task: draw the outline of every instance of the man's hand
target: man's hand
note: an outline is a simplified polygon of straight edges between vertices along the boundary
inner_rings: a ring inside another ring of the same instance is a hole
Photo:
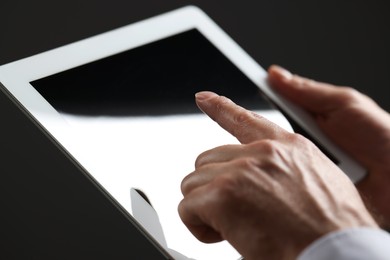
[[[247,259],[293,259],[311,242],[327,233],[344,228],[360,226],[377,226],[364,206],[352,182],[324,155],[309,141],[299,135],[287,132],[265,119],[236,105],[228,99],[209,92],[197,93],[196,100],[199,108],[239,140],[242,145],[226,145],[205,152],[198,157],[195,164],[195,170],[184,179],[181,186],[184,197],[179,206],[179,213],[184,223],[199,240],[206,242],[228,241]]]
[[[313,116],[322,130],[338,145],[364,166],[368,171],[368,176],[356,185],[368,204],[374,211],[374,215],[380,215],[379,222],[386,228],[390,228],[390,116],[368,97],[348,87],[339,87],[311,80],[292,74],[277,66],[272,66],[269,70],[269,81],[275,90],[307,111]]]

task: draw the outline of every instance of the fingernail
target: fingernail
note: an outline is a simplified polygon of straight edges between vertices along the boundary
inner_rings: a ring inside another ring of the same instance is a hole
[[[211,98],[214,97],[219,96],[216,93],[208,91],[202,91],[195,94],[195,96],[196,100],[201,101],[203,101]]]
[[[273,65],[272,68],[273,73],[282,80],[285,81],[289,81],[293,76],[290,72],[282,67],[277,65]]]

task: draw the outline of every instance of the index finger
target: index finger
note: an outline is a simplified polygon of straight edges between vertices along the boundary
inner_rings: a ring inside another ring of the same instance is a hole
[[[200,109],[223,128],[238,139],[242,143],[249,143],[257,140],[266,139],[275,139],[287,131],[268,120],[253,112],[247,110],[237,105],[232,101],[226,97],[220,96],[212,92],[204,91],[198,93],[195,95],[197,104]]]

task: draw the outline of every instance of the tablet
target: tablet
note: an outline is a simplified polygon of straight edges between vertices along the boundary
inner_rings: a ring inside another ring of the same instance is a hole
[[[270,102],[288,116],[293,124],[306,133],[355,182],[364,176],[364,169],[330,142],[316,126],[310,116],[273,92],[267,83],[267,72],[259,65],[204,13],[196,7],[189,6],[24,59],[0,67],[0,81],[4,89],[49,133],[88,171],[129,214],[133,214],[129,191],[131,186],[143,190],[159,215],[168,246],[194,259],[237,259],[238,254],[225,242],[213,245],[204,245],[192,237],[181,222],[177,214],[177,206],[181,197],[179,186],[182,178],[192,171],[195,158],[199,153],[216,146],[237,141],[219,128],[198,111],[194,103],[194,94],[201,90],[210,90],[229,97],[242,106],[258,112],[291,132],[291,126],[278,110],[271,109]]]

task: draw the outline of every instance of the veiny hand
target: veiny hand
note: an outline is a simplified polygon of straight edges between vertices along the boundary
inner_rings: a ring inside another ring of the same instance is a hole
[[[320,127],[334,142],[364,166],[368,171],[368,176],[357,185],[369,208],[373,210],[374,215],[379,217],[378,221],[385,228],[390,228],[390,116],[368,97],[348,87],[339,87],[311,80],[292,74],[277,66],[272,66],[269,70],[269,80],[274,89],[284,96],[312,114]]]
[[[376,227],[376,224],[364,206],[357,191],[351,181],[314,145],[302,136],[287,132],[265,119],[236,105],[228,99],[209,92],[201,92],[196,95],[196,100],[200,109],[240,141],[242,145],[227,145],[204,152],[197,158],[194,171],[184,179],[181,186],[184,197],[179,206],[179,213],[184,223],[199,240],[210,243],[225,240],[229,241],[246,259],[293,259],[311,242],[327,233],[344,228],[360,226]]]

